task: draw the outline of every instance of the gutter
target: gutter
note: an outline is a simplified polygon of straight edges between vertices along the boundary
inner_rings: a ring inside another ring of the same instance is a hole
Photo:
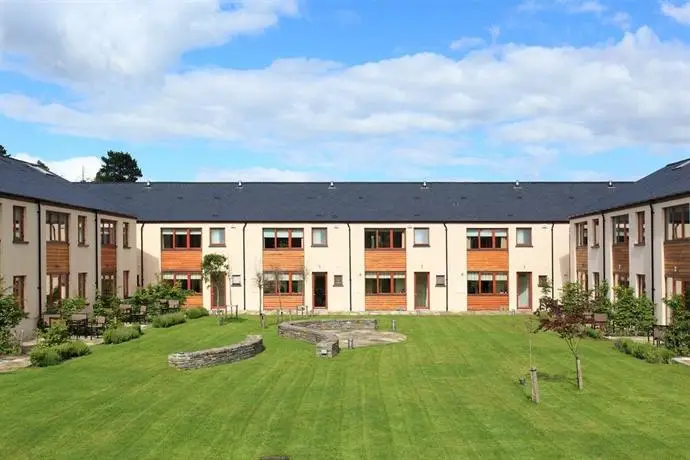
[[[554,247],[554,233],[555,223],[552,223],[551,230],[551,288],[551,294],[552,298],[555,298],[555,273],[554,254],[555,256]],[[571,239],[569,236],[569,244],[571,244]],[[569,252],[572,253],[572,251]]]
[[[449,310],[449,259],[448,238],[448,227],[446,223],[443,224],[445,231],[445,290],[446,312],[450,311]]]
[[[42,218],[41,220],[42,213],[41,202],[39,199],[38,204],[38,212],[37,210],[38,218],[38,324],[42,323],[43,294],[42,290],[43,286],[42,281],[43,277],[42,256]]]
[[[605,218],[605,214],[603,211],[601,214],[602,221],[601,226],[602,224],[602,241],[601,245],[602,249],[602,268],[603,280],[606,281],[608,280],[606,268],[606,253],[608,249],[606,242],[606,228],[607,226]]]
[[[655,213],[654,210],[653,205],[650,201],[649,205],[650,209],[650,220],[651,224],[650,229],[650,235],[651,257],[651,299],[654,304],[655,302],[655,254],[654,247],[655,243],[654,232],[654,217]]]
[[[242,250],[243,272],[243,310],[246,311],[247,307],[247,298],[246,275],[246,229],[248,224],[244,223],[242,231]],[[261,313],[261,300],[259,309]],[[232,286],[232,279],[231,284]],[[261,291],[260,296],[261,298]]]
[[[352,288],[352,236],[351,227],[350,223],[346,223],[348,230],[348,256],[349,260],[348,264],[349,284],[349,311],[352,312],[352,301],[353,297]]]
[[[94,235],[95,239],[95,285],[98,296],[99,290],[99,279],[100,281],[99,272],[99,266],[100,264],[99,259],[100,243],[99,220],[99,215],[98,211],[95,211]]]
[[[140,230],[140,282],[140,286],[138,287],[142,287],[145,285],[144,278],[144,248],[143,241],[144,229],[145,223],[142,223]]]

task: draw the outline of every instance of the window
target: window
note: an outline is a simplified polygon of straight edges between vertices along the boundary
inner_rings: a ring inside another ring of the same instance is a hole
[[[627,274],[614,274],[614,286],[625,287],[629,287],[629,279]]]
[[[116,273],[102,273],[101,278],[101,291],[102,295],[108,297],[112,297],[116,295]]]
[[[303,294],[304,290],[304,275],[301,273],[277,272],[264,272],[264,295],[290,295]]]
[[[516,233],[516,245],[520,247],[532,247],[532,228],[517,228]]]
[[[587,290],[589,289],[588,282],[588,273],[585,271],[577,271],[577,282],[583,289]]]
[[[202,277],[201,273],[167,272],[163,272],[161,276],[162,281],[170,285],[176,285],[183,289],[192,291],[196,294],[202,294]]]
[[[123,293],[123,298],[128,298],[129,296],[129,281],[130,273],[128,270],[124,270],[126,271],[123,271],[123,283],[122,287]]]
[[[25,310],[25,276],[13,276],[13,296],[15,300],[22,310]]]
[[[25,220],[26,208],[21,206],[13,206],[13,242],[25,242]]]
[[[126,248],[130,248],[129,239],[129,223],[125,222],[123,222],[123,248],[128,249]]]
[[[365,275],[365,291],[367,295],[398,294],[406,294],[406,278],[404,272],[367,272]]]
[[[467,243],[468,249],[508,249],[508,233],[506,229],[467,229]]]
[[[87,220],[86,216],[78,216],[78,240],[77,242],[79,246],[86,246],[87,224]]]
[[[101,220],[100,228],[101,236],[101,246],[116,246],[116,222],[108,220]]]
[[[47,241],[54,242],[69,242],[68,233],[69,215],[64,213],[48,211],[46,213]]]
[[[444,287],[446,284],[446,279],[445,275],[436,275],[436,287]]]
[[[405,229],[365,229],[365,249],[401,249],[405,247]]]
[[[343,287],[343,275],[334,275],[334,287]]]
[[[467,283],[468,295],[508,295],[508,277],[507,273],[467,272]]]
[[[614,244],[627,244],[629,240],[629,217],[626,213],[625,215],[613,216],[612,221]]]
[[[294,249],[303,248],[303,229],[263,229],[264,249]]]
[[[681,205],[668,208],[665,209],[665,218],[666,222],[665,231],[665,240],[675,240],[679,239],[690,238],[690,205]]]
[[[197,228],[192,229],[186,228],[179,228],[175,229],[167,228],[161,229],[161,241],[163,249],[200,249],[202,244],[202,230]]]
[[[87,273],[81,272],[83,273],[78,273],[78,297],[84,298],[85,299],[87,295],[86,293],[87,277]]]
[[[646,295],[646,276],[643,274],[637,274],[637,293],[638,297],[641,297]]]
[[[312,228],[312,247],[327,247],[327,228]]]
[[[576,243],[577,247],[587,246],[588,242],[588,233],[587,222],[576,223]]]
[[[46,287],[47,291],[46,304],[47,307],[55,308],[60,302],[68,297],[69,287],[68,278],[69,278],[68,274],[48,274],[46,277]]]
[[[600,276],[599,272],[593,272],[593,281],[594,287],[595,289],[599,287],[600,283]]]
[[[233,274],[231,278],[231,286],[236,286],[234,287],[240,286],[242,285],[241,280],[241,275],[237,274]]]
[[[420,247],[428,247],[430,244],[430,232],[429,228],[414,228],[414,246]]]
[[[548,276],[544,275],[539,275],[538,278],[538,287],[542,289],[548,288],[549,287]]]
[[[599,220],[598,218],[593,220],[593,233],[592,237],[593,241],[593,246],[598,248],[599,244]]]
[[[645,229],[645,211],[641,211],[636,213],[637,229],[637,239],[636,244],[640,245],[644,245],[646,240]]]
[[[210,246],[217,247],[222,247],[226,245],[225,238],[225,228],[210,228]]]

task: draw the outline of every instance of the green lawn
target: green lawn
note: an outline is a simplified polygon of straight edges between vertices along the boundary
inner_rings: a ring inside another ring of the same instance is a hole
[[[236,364],[193,371],[178,371],[167,368],[167,353],[189,351],[241,341],[247,333],[258,333],[258,317],[220,327],[209,317],[165,330],[149,330],[140,340],[120,345],[96,347],[91,355],[50,368],[24,370],[0,376],[0,457],[10,459],[61,458],[135,459],[163,458],[255,459],[263,455],[289,455],[294,459],[402,459],[483,457],[488,458],[690,458],[690,366],[651,365],[615,351],[609,342],[588,340],[583,344],[585,389],[579,393],[574,384],[574,363],[565,345],[555,336],[539,335],[535,342],[536,363],[541,372],[542,405],[536,406],[529,401],[529,389],[516,381],[529,370],[524,318],[494,317],[396,317],[400,330],[410,336],[406,343],[347,351],[334,359],[316,358],[312,345],[277,337],[275,326],[263,332],[267,350],[256,358]],[[391,318],[381,318],[382,327],[387,327]]]

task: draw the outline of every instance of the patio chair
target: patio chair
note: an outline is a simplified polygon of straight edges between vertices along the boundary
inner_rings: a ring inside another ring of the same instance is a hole
[[[68,332],[72,335],[76,337],[85,337],[89,335],[88,324],[88,320],[86,314],[74,314],[67,322]]]
[[[133,312],[130,314],[131,318],[131,322],[135,323],[139,323],[142,324],[146,322],[147,318],[147,307],[145,306],[140,306],[138,314]]]
[[[120,311],[120,315],[123,322],[132,322],[132,306],[128,304],[121,304],[119,307]]]
[[[592,327],[594,327],[594,313],[590,312],[584,312],[583,317],[584,315],[584,321],[585,325]]]
[[[89,326],[89,336],[93,338],[94,337],[101,337],[105,329],[106,322],[106,318],[102,316],[97,316],[90,321]]]
[[[608,321],[608,315],[605,313],[594,313],[593,318],[593,326],[594,328],[605,329],[607,325]]]
[[[180,301],[178,300],[172,300],[172,299],[167,301],[168,307],[168,311],[171,312],[176,312],[180,310]]]
[[[666,330],[666,326],[658,325],[653,326],[652,335],[654,345],[658,346],[664,341]]]

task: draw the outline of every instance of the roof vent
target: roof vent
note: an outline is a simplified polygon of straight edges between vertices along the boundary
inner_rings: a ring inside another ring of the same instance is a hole
[[[421,189],[423,190],[428,190],[429,188],[427,181],[426,180],[422,182]]]
[[[335,185],[336,184],[332,181],[331,181],[328,188],[331,189],[331,190],[336,188]]]
[[[517,189],[521,188],[521,186],[519,180],[516,180],[514,184],[514,188]]]
[[[239,189],[243,188],[244,185],[242,181],[238,181],[237,184],[237,188],[241,188]]]
[[[151,184],[150,180],[147,180],[145,186],[145,188],[151,188]]]
[[[675,170],[679,169],[689,164],[690,164],[690,159],[680,162],[671,169]]]
[[[608,183],[607,187],[610,189],[611,189],[615,188],[612,180],[609,180]]]

